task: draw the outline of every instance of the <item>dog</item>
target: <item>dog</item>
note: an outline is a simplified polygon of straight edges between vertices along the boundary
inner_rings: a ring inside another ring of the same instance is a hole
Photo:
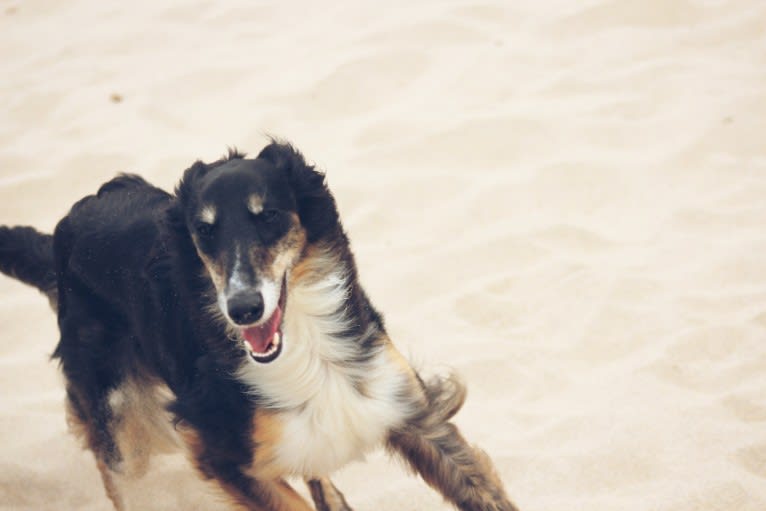
[[[290,144],[272,140],[254,159],[234,150],[210,165],[197,160],[186,172],[172,195],[133,175],[121,174],[75,204],[49,236],[29,227],[0,227],[0,271],[42,290],[57,313],[60,339],[52,357],[59,360],[66,383],[68,425],[94,455],[107,494],[118,511],[126,509],[121,483],[144,475],[152,454],[184,450],[201,476],[222,490],[234,507],[266,511],[311,510],[310,505],[284,479],[290,476],[303,477],[318,511],[351,511],[345,498],[328,477],[335,470],[380,445],[401,458],[449,502],[463,511],[515,511],[487,454],[465,441],[450,419],[461,407],[467,393],[456,376],[424,380],[392,345],[381,317],[360,285],[354,258],[325,177]]]

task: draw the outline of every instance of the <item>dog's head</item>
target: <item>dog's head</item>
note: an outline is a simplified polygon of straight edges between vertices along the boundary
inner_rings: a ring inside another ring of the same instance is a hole
[[[273,142],[254,159],[249,159],[234,151],[225,158],[212,164],[196,163],[185,172],[176,192],[186,228],[217,294],[217,305],[230,327],[245,344],[255,362],[267,363],[279,357],[282,346],[282,322],[286,301],[288,273],[299,259],[307,243],[315,243],[339,228],[335,203],[325,184],[323,175],[307,165],[302,156],[289,145]]]

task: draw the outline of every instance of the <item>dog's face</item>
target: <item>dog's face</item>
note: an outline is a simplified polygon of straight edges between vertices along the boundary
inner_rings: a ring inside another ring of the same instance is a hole
[[[179,188],[186,225],[197,252],[217,293],[217,305],[222,315],[248,350],[253,360],[259,363],[269,363],[280,355],[282,347],[282,321],[287,299],[287,276],[311,236],[314,221],[305,218],[306,214],[316,214],[317,201],[325,194],[329,197],[321,175],[305,165],[301,157],[288,146],[272,144],[255,159],[245,159],[236,154],[212,165],[197,164],[188,170]],[[329,205],[334,213],[334,202],[330,197]]]

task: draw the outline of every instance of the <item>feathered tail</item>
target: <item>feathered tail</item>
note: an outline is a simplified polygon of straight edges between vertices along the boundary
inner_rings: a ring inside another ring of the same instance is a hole
[[[31,227],[23,226],[12,227],[0,226],[0,272],[35,287],[47,296],[55,310],[57,298],[57,285],[53,249],[53,236],[42,233]]]

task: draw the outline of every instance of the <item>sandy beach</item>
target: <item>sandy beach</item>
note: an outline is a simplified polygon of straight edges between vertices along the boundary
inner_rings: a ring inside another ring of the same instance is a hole
[[[170,190],[194,159],[213,160],[232,146],[256,154],[272,135],[290,140],[326,172],[356,253],[362,281],[400,349],[428,374],[455,368],[469,385],[469,400],[456,419],[466,437],[488,451],[521,511],[761,511],[766,509],[766,4],[760,0],[534,1],[246,2],[0,1],[0,224],[27,224],[50,232],[72,203],[118,172],[135,172]],[[0,510],[111,510],[92,458],[66,430],[62,377],[49,358],[58,339],[55,319],[41,294],[0,275]],[[380,450],[333,476],[356,511],[431,511],[451,509],[439,496]],[[148,476],[129,492],[135,509],[224,510],[224,504],[178,455],[156,459]]]

